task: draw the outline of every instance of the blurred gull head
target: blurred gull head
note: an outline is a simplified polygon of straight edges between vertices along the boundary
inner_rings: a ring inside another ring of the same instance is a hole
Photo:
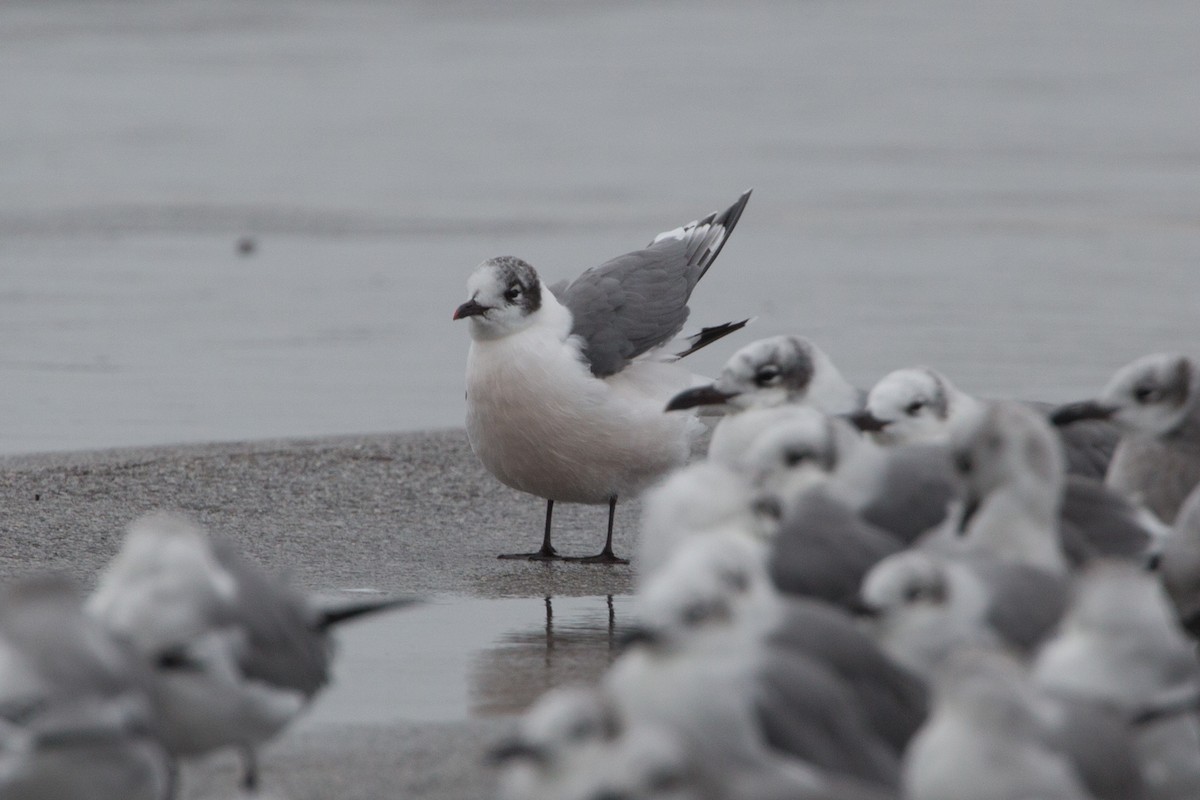
[[[1111,419],[1129,431],[1152,436],[1166,436],[1180,427],[1196,409],[1200,388],[1195,364],[1188,357],[1175,354],[1153,354],[1142,357],[1119,369],[1095,399],[1062,406],[1054,412],[1052,420],[1059,425],[1087,419]]]

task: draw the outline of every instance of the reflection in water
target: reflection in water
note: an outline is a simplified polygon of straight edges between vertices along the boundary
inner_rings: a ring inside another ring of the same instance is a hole
[[[399,613],[378,615],[350,624],[339,631],[333,682],[302,719],[300,728],[349,723],[385,724],[400,721],[446,721],[522,711],[548,688],[566,683],[595,681],[614,659],[621,625],[630,596],[609,596],[484,599],[441,598]]]
[[[471,673],[471,715],[488,715],[523,711],[547,689],[568,683],[596,681],[616,656],[617,628],[616,604],[611,594],[593,606],[556,620],[553,597],[544,597],[545,621],[541,627],[513,631],[502,636],[497,644],[477,657]],[[595,602],[601,597],[583,599]]]

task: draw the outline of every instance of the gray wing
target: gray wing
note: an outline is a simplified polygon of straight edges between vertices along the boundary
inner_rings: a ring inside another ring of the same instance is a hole
[[[1091,701],[1075,698],[1057,698],[1058,713],[1046,716],[1052,721],[1046,732],[1048,744],[1068,758],[1092,796],[1100,800],[1127,800],[1143,797],[1145,788],[1139,765],[1133,751],[1133,736],[1127,721],[1114,709]]]
[[[755,710],[767,743],[775,749],[832,772],[865,780],[881,786],[895,786],[898,781],[898,758],[871,730],[853,695],[843,683],[817,662],[794,653],[766,648],[759,668],[755,675]]]
[[[945,517],[948,505],[958,492],[957,483],[946,447],[927,445],[905,445],[889,450],[881,489],[869,503],[858,511],[867,522],[887,531],[905,544],[911,544],[920,536],[942,522]]]
[[[1115,423],[1107,420],[1087,420],[1056,428],[1062,442],[1066,459],[1066,470],[1068,474],[1103,480],[1122,433]],[[1053,404],[1029,400],[1026,404],[1038,411],[1048,415],[1057,407]]]
[[[891,660],[845,611],[823,602],[801,598],[786,598],[783,621],[768,639],[770,645],[800,652],[820,662],[829,669],[853,691],[871,727],[897,754],[901,754],[912,736],[924,722],[928,709],[928,690],[923,680]]]
[[[566,287],[557,284],[551,290],[571,312],[573,319],[572,333],[583,340],[583,354],[595,376],[603,377],[617,373],[637,356],[672,339],[682,328],[689,314],[687,304],[694,287],[714,261],[737,223],[750,195],[748,190],[731,207],[685,226],[681,237],[661,236],[644,249],[626,254],[586,271]]]
[[[849,608],[856,604],[861,583],[867,572],[883,558],[904,548],[900,541],[866,522],[845,505],[818,489],[808,491],[782,521],[773,545],[770,566],[771,577],[779,590],[787,594],[814,597]]]
[[[246,561],[227,540],[212,535],[212,546],[218,561],[235,579],[237,586],[237,605],[226,609],[224,622],[240,626],[246,632],[246,648],[239,658],[239,665],[246,677],[266,682],[277,687],[297,690],[310,697],[327,682],[330,656],[330,645],[326,636],[318,630],[316,616],[304,598],[277,579]]]
[[[1066,483],[1060,515],[1060,534],[1064,552],[1073,565],[1079,566],[1094,558],[1119,558],[1143,561],[1151,544],[1150,533],[1138,522],[1136,506],[1095,479],[1070,476]]]
[[[989,590],[990,600],[987,621],[1006,642],[1026,653],[1032,653],[1037,646],[1054,632],[1068,605],[1070,592],[1068,581],[1062,576],[1029,565],[985,559],[970,561],[971,568],[981,577]]]

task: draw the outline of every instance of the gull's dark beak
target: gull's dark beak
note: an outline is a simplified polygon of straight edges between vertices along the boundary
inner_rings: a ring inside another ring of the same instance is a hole
[[[457,320],[468,317],[482,315],[490,308],[480,304],[473,299],[471,299],[457,307],[453,315],[453,320]]]
[[[876,618],[880,616],[880,610],[874,606],[866,603],[861,597],[856,596],[851,598],[848,605],[848,609],[852,615],[860,618],[871,619]]]
[[[705,405],[724,405],[730,398],[735,397],[738,393],[727,393],[720,390],[713,385],[706,385],[688,389],[674,396],[667,404],[665,411],[684,410]]]
[[[959,537],[965,537],[970,523],[979,510],[981,505],[981,499],[972,492],[966,497],[956,531]]]
[[[489,761],[494,764],[505,764],[515,760],[528,760],[542,765],[548,761],[548,754],[542,749],[522,740],[514,738],[500,743],[489,750],[487,756]]]
[[[876,432],[884,430],[890,423],[875,417],[869,410],[864,410],[848,415],[847,418],[857,429],[863,432]]]
[[[1087,420],[1108,420],[1118,411],[1116,407],[1102,404],[1093,400],[1079,402],[1069,403],[1058,407],[1050,413],[1049,420],[1054,426],[1064,426],[1075,422]]]

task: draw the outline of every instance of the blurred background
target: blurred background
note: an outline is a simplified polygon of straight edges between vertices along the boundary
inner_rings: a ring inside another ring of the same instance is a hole
[[[1094,392],[1121,363],[1155,349],[1200,353],[1200,8],[1194,0],[966,3],[960,0],[764,2],[125,2],[56,0],[0,6],[0,453],[422,429],[462,425],[467,330],[450,319],[471,269],[490,255],[522,255],[552,282],[646,243],[657,233],[729,204],[748,186],[756,191],[732,240],[693,298],[692,327],[757,315],[754,328],[695,357],[695,370],[712,374],[735,347],[762,336],[791,331],[813,337],[853,381],[867,385],[895,367],[928,363],[972,392],[1063,400]]]

